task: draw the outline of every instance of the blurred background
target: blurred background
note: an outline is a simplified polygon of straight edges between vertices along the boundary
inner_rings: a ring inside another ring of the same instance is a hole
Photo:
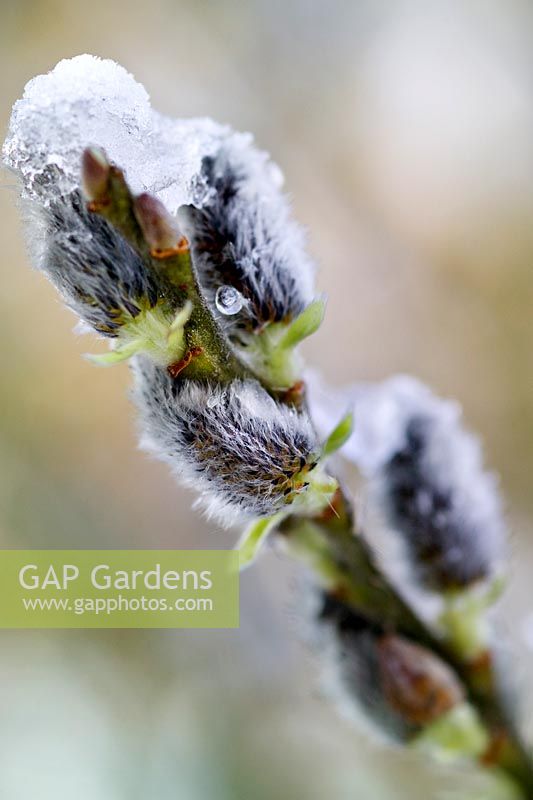
[[[12,105],[31,76],[50,70],[59,59],[86,52],[118,60],[145,85],[157,109],[175,116],[209,115],[240,130],[251,130],[282,168],[298,219],[309,229],[309,248],[320,266],[318,285],[330,298],[326,322],[307,348],[307,357],[335,384],[410,372],[463,404],[467,422],[483,436],[488,461],[502,476],[512,533],[511,582],[500,613],[518,671],[526,675],[533,669],[533,606],[529,578],[533,562],[533,322],[533,6],[525,1],[339,0],[152,0],[148,3],[59,0],[0,0],[0,127],[4,134]],[[244,798],[452,798],[489,796],[480,776],[441,769],[372,745],[321,696],[319,663],[302,641],[300,574],[274,552],[243,577],[240,631],[111,631],[1,632],[0,637],[0,797],[10,800],[86,799],[229,800]],[[190,511],[192,495],[177,488],[165,468],[137,451],[127,366],[98,371],[80,357],[102,346],[71,334],[74,321],[43,277],[30,270],[11,177],[3,172],[0,191],[1,288],[0,547],[231,547],[235,535],[221,532]]]

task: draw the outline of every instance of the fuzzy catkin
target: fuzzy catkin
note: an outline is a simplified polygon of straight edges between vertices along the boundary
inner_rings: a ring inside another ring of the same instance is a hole
[[[169,463],[180,480],[200,493],[200,503],[210,516],[215,516],[226,526],[240,517],[267,516],[282,510],[298,493],[306,490],[306,475],[315,468],[318,456],[316,438],[308,417],[276,403],[257,382],[236,380],[228,385],[215,385],[171,378],[167,371],[146,358],[137,356],[133,365],[135,380],[134,400],[139,408],[142,432],[142,445],[159,458]]]
[[[317,621],[326,645],[325,650],[331,660],[342,697],[348,705],[353,704],[365,712],[377,728],[389,738],[401,741],[407,740],[420,729],[441,717],[465,699],[464,689],[454,671],[435,654],[424,647],[397,634],[385,632],[361,615],[345,606],[330,595],[324,595]]]
[[[201,208],[187,206],[180,209],[180,219],[191,244],[193,260],[201,286],[218,321],[231,340],[238,344],[246,344],[246,334],[259,332],[267,323],[287,321],[300,314],[313,298],[313,267],[306,253],[302,230],[290,217],[289,205],[280,188],[274,165],[260,152],[244,145],[237,137],[228,139],[215,155],[204,158],[202,173],[206,185],[210,190]],[[238,313],[227,315],[216,305],[216,291],[228,285],[241,294],[242,306]]]
[[[180,210],[185,232],[191,240],[193,261],[203,293],[218,322],[233,342],[248,345],[252,333],[260,331],[267,323],[292,320],[313,300],[313,267],[305,252],[303,232],[291,218],[289,205],[281,190],[282,174],[265,153],[256,148],[250,134],[240,134],[209,120],[173,120],[152,110],[147,92],[121,67],[112,61],[84,55],[60,62],[50,73],[36,77],[27,84],[23,96],[14,106],[3,152],[4,162],[20,178],[22,196],[62,216],[61,226],[66,232],[55,258],[73,269],[72,279],[53,266],[51,270],[70,303],[98,330],[110,336],[130,301],[137,306],[135,292],[130,297],[131,252],[121,252],[117,237],[109,242],[114,257],[125,257],[127,264],[115,266],[124,282],[125,295],[114,299],[102,291],[94,266],[101,249],[88,250],[90,237],[80,238],[80,225],[69,209],[73,192],[79,191],[81,155],[87,147],[101,147],[110,162],[122,169],[133,193],[148,192],[161,201],[172,216]],[[240,311],[224,314],[216,300],[217,290],[230,287],[239,293]],[[85,275],[73,253],[74,238],[85,250],[90,264]],[[102,269],[113,279],[114,271],[106,260]],[[93,309],[104,307],[103,316]],[[34,235],[35,247],[42,247]]]
[[[475,498],[469,495],[453,473],[445,469],[441,457],[435,461],[436,451],[447,452],[455,445],[445,439],[435,419],[423,414],[415,414],[406,421],[404,445],[398,449],[384,466],[379,481],[383,501],[392,525],[402,534],[414,564],[424,583],[439,589],[463,587],[490,576],[493,569],[493,540],[503,522],[498,515],[485,516],[483,506],[475,506]],[[481,474],[471,476],[471,480],[486,481],[486,477]],[[449,466],[454,464],[450,454]]]
[[[153,307],[168,291],[161,278],[146,268],[141,258],[114,228],[98,215],[89,211],[80,193],[76,191],[66,198],[58,198],[47,207],[32,202],[29,208],[29,227],[38,226],[33,238],[39,238],[37,266],[45,273],[60,292],[65,301],[85,323],[102,335],[114,338],[122,325],[134,319],[143,311]]]
[[[358,466],[365,479],[366,516],[365,531],[370,542],[383,534],[403,545],[409,571],[424,587],[437,592],[465,588],[478,581],[492,578],[501,569],[505,548],[505,523],[497,477],[484,467],[481,443],[463,424],[460,407],[456,403],[436,397],[427,386],[409,376],[396,376],[377,384],[359,384],[327,397],[315,376],[311,376],[311,407],[314,418],[331,425],[330,416],[349,405],[353,407],[355,420],[354,433],[342,451],[343,455]]]

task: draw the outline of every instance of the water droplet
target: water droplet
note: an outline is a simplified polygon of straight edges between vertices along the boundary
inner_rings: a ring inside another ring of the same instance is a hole
[[[242,308],[245,302],[241,293],[233,287],[228,285],[225,285],[218,288],[215,297],[215,303],[218,310],[225,315],[236,315]]]

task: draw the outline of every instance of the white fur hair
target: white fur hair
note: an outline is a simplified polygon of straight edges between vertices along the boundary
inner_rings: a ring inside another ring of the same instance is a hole
[[[383,550],[387,539],[403,541],[410,566],[427,588],[438,589],[465,586],[493,575],[501,565],[505,549],[506,528],[497,477],[484,468],[482,448],[479,439],[463,427],[460,408],[457,403],[437,397],[421,382],[408,376],[395,376],[381,383],[356,385],[330,395],[322,389],[316,375],[312,375],[310,396],[313,415],[324,426],[329,415],[352,404],[355,420],[354,433],[342,451],[343,455],[357,465],[366,479],[365,531],[370,541],[379,541]]]
[[[265,154],[253,148],[244,137],[236,135],[226,138],[215,155],[204,159],[203,174],[210,191],[201,207],[189,206],[180,210],[180,218],[192,246],[193,261],[201,286],[219,323],[234,342],[246,345],[248,333],[261,331],[267,323],[289,320],[300,314],[313,298],[314,268],[306,252],[303,231],[291,218],[289,202],[281,190],[276,168]],[[242,310],[231,317],[220,312],[215,301],[217,289],[228,285],[237,289],[243,297]]]
[[[166,371],[146,358],[138,357],[133,362],[135,381],[134,399],[139,409],[142,434],[141,446],[169,464],[181,482],[201,493],[199,503],[210,517],[216,517],[224,526],[251,516],[268,516],[284,508],[293,490],[292,479],[306,464],[312,466],[317,458],[316,438],[308,417],[275,402],[257,382],[236,380],[227,385],[213,385],[171,378]]]

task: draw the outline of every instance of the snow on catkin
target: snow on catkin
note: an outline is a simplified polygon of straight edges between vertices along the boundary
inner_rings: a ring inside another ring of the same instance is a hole
[[[358,466],[366,481],[366,534],[372,542],[375,524],[385,528],[388,534],[402,540],[412,570],[426,587],[437,590],[464,587],[494,574],[500,566],[504,553],[505,526],[497,478],[484,467],[480,441],[462,425],[460,408],[456,403],[438,398],[421,382],[406,376],[397,376],[377,384],[360,384],[330,395],[323,393],[316,376],[311,375],[311,407],[314,417],[324,426],[330,415],[351,404],[354,410],[354,433],[342,451],[343,455]]]
[[[22,196],[32,207],[28,218],[41,218],[41,225],[30,225],[30,243],[37,252],[37,260],[81,316],[103,333],[113,331],[131,302],[134,316],[138,289],[147,307],[151,307],[155,278],[148,276],[131,250],[103,222],[91,220],[79,203],[81,157],[85,147],[101,147],[109,161],[122,169],[133,194],[148,192],[162,202],[171,215],[180,214],[192,246],[193,264],[211,311],[231,339],[241,343],[243,335],[276,321],[289,320],[300,313],[313,297],[313,269],[305,251],[302,231],[291,219],[289,205],[281,190],[282,174],[265,153],[255,148],[251,134],[240,134],[209,119],[175,120],[153,111],[146,90],[121,65],[86,54],[61,61],[51,72],[36,77],[27,84],[22,98],[15,103],[3,152],[5,164],[20,177]],[[94,267],[102,262],[101,275]],[[118,287],[109,285],[117,278]]]

